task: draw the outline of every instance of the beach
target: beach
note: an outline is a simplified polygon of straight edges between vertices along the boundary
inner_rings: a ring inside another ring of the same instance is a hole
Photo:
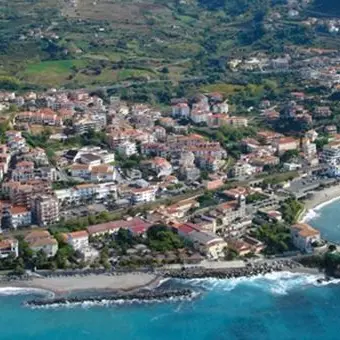
[[[300,220],[304,222],[307,218],[308,220],[308,215],[311,210],[316,210],[320,209],[326,205],[330,204],[336,200],[340,199],[340,184],[339,184],[313,193],[313,197],[304,201],[305,210],[303,214],[301,215]]]
[[[128,291],[148,287],[153,288],[158,285],[159,277],[153,274],[143,273],[126,273],[119,275],[105,275],[71,276],[58,277],[40,278],[36,277],[29,280],[1,282],[0,287],[15,287],[40,289],[53,292],[56,294],[63,294],[87,291]]]

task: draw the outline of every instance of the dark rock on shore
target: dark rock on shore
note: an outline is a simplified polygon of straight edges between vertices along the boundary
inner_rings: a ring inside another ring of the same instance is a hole
[[[291,261],[285,260],[287,261],[275,261],[270,263],[256,264],[241,268],[212,269],[204,268],[185,268],[181,270],[170,270],[163,273],[165,277],[185,279],[204,278],[215,278],[222,279],[229,278],[250,277],[258,275],[263,275],[268,273],[282,271],[286,269],[292,269],[297,267],[299,265]]]
[[[131,293],[119,293],[112,295],[107,296],[83,297],[70,297],[66,298],[44,299],[37,299],[25,302],[25,306],[38,307],[56,305],[64,305],[77,303],[90,302],[112,302],[120,300],[126,301],[137,300],[141,301],[162,300],[166,300],[172,298],[181,298],[186,297],[188,298],[193,296],[193,291],[190,289],[177,289],[179,290],[157,291],[147,291]]]

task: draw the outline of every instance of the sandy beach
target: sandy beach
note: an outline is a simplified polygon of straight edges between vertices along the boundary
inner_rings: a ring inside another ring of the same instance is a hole
[[[336,200],[340,199],[340,184],[338,185],[327,188],[324,189],[320,191],[316,191],[311,199],[304,201],[305,210],[304,214],[302,214],[300,219],[303,221],[310,210],[316,210],[320,209],[326,205],[331,203],[335,201]]]
[[[156,275],[144,273],[127,273],[120,275],[113,276],[103,275],[92,275],[81,277],[80,276],[66,277],[38,278],[34,278],[28,281],[22,281],[4,282],[0,284],[0,287],[9,287],[32,288],[42,289],[44,290],[51,291],[57,294],[64,294],[85,291],[97,290],[104,291],[127,291],[150,286],[152,288],[158,284],[159,279]]]

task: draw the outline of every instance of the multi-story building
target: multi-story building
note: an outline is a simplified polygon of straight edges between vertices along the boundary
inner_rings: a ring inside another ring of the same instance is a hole
[[[178,103],[172,106],[172,116],[177,117],[188,118],[190,114],[190,109],[187,103]]]
[[[287,151],[292,150],[297,150],[299,145],[298,141],[295,138],[291,137],[283,137],[273,142],[273,146],[275,147],[278,154],[281,155]]]
[[[118,153],[122,155],[122,156],[129,157],[137,153],[137,150],[136,143],[127,141],[124,142],[118,145],[117,149]]]
[[[291,235],[293,243],[297,248],[303,252],[309,253],[313,251],[313,243],[316,242],[320,241],[321,237],[320,236],[320,231],[316,230],[309,225],[305,223],[298,223],[291,226]]]
[[[42,226],[46,226],[54,223],[59,220],[59,206],[57,198],[47,195],[37,195],[31,199],[32,212],[34,219],[38,225]]]
[[[89,247],[89,235],[87,231],[85,230],[81,230],[83,231],[79,231],[68,233],[66,233],[62,234],[63,237],[66,243],[73,247],[74,250],[79,251],[85,250],[85,249]]]
[[[1,241],[0,242],[0,259],[4,259],[11,255],[12,253],[16,259],[19,255],[19,248],[18,250],[19,245],[17,240],[13,239],[5,239]]]
[[[247,216],[246,209],[246,205],[245,198],[242,194],[236,201],[234,201],[223,203],[217,206],[215,210],[210,211],[208,215],[220,219],[222,223],[221,226],[227,226],[231,223],[238,219],[243,219]]]
[[[156,193],[157,189],[156,187],[149,187],[145,188],[137,188],[132,190],[131,201],[135,204],[146,202],[148,202],[155,201],[156,197]]]
[[[6,182],[2,184],[2,191],[10,200],[13,205],[25,206],[29,208],[31,203],[31,198],[36,194],[51,194],[52,190],[51,183],[47,181],[35,180],[31,180],[23,184],[23,183],[12,181]]]
[[[311,159],[315,157],[317,153],[317,148],[315,143],[311,143],[309,139],[304,139],[302,143],[302,150],[304,154],[307,159]]]
[[[6,216],[10,228],[16,229],[19,227],[24,227],[29,226],[32,224],[32,220],[31,211],[26,208],[27,207],[19,206],[12,206],[7,209],[3,212],[3,216]]]
[[[46,230],[36,230],[31,232],[25,236],[25,240],[29,245],[30,248],[35,252],[43,251],[46,255],[47,257],[51,257],[55,256],[58,250],[58,243],[56,239],[50,235],[50,233]]]
[[[324,146],[320,159],[321,161],[330,165],[338,165],[340,162],[340,141],[334,141]]]

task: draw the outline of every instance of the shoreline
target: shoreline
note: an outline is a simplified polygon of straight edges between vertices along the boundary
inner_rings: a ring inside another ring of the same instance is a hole
[[[68,285],[70,289],[56,289],[56,284],[53,277],[44,279],[44,284],[37,284],[35,279],[28,281],[10,281],[0,283],[0,297],[2,289],[5,295],[24,295],[32,293],[50,296],[48,298],[77,297],[98,296],[105,295],[110,296],[110,294],[131,294],[138,293],[142,291],[157,292],[155,289],[161,286],[163,282],[173,279],[178,279],[189,280],[194,278],[205,279],[210,279],[212,278],[224,280],[230,280],[242,278],[250,279],[264,277],[269,274],[274,273],[288,273],[300,275],[324,275],[324,273],[317,268],[313,268],[301,266],[292,267],[284,266],[280,269],[262,272],[256,272],[252,275],[246,272],[242,275],[238,276],[228,276],[228,270],[222,273],[211,270],[205,271],[205,275],[198,275],[178,277],[179,276],[154,275],[151,281],[145,282],[141,285],[137,285],[131,281],[129,287],[123,287],[118,285],[104,288],[98,284],[101,278],[97,278],[97,285],[93,284],[89,285],[85,288],[75,287],[73,277],[66,277],[63,285]],[[127,275],[136,275],[134,274],[124,274]]]
[[[83,277],[78,276],[70,277],[33,278],[30,280],[26,280],[8,281],[0,282],[0,289],[20,289],[29,291],[30,290],[38,292],[51,293],[57,296],[78,294],[93,293],[93,292],[100,293],[132,292],[144,289],[149,289],[151,290],[157,287],[162,277],[154,274],[138,273],[126,273],[126,274],[110,276],[111,275],[91,275]]]
[[[316,191],[313,195],[313,197],[304,201],[304,206],[305,210],[304,211],[299,218],[299,222],[307,222],[315,217],[315,212],[318,211],[324,207],[335,202],[340,199],[340,184],[338,185],[323,189],[320,191]]]

